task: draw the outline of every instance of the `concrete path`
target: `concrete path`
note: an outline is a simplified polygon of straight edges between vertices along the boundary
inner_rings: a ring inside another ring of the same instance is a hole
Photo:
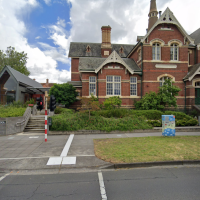
[[[109,166],[111,164],[103,161],[95,157],[93,139],[102,138],[117,138],[138,137],[157,136],[161,136],[161,133],[137,133],[115,134],[88,135],[75,135],[70,146],[67,156],[70,157],[76,157],[76,164],[72,165],[66,165],[62,164],[58,165],[46,165],[50,157],[60,157],[67,142],[70,135],[53,136],[55,135],[48,136],[48,140],[45,144],[44,138],[44,134],[25,134],[21,133],[21,134],[9,136],[4,136],[0,137],[0,172],[23,171],[32,170],[32,171],[45,170],[51,171],[56,173],[59,172],[63,172],[70,169],[73,170],[77,169],[82,170],[95,169],[95,170]],[[175,135],[199,135],[200,137],[200,132],[179,132]]]

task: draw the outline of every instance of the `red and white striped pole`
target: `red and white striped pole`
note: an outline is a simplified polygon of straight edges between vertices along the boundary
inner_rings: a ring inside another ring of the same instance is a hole
[[[45,108],[45,142],[47,142],[47,110]]]
[[[47,142],[47,95],[48,97],[47,91],[45,91],[45,142]]]

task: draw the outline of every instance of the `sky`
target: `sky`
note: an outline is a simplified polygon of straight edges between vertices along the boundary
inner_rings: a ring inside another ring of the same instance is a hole
[[[150,7],[150,0],[0,0],[0,50],[5,50],[10,46],[14,47],[19,52],[24,51],[28,55],[27,66],[28,70],[31,72],[30,77],[41,83],[45,83],[47,78],[52,83],[65,83],[71,80],[71,59],[68,57],[70,42],[90,42],[101,43],[101,26],[109,25],[112,27],[111,42],[121,44],[136,44],[136,39],[138,35],[145,35],[148,24],[148,15]],[[157,0],[157,10],[164,12],[168,6],[189,35],[200,27],[199,12],[200,4],[200,0]]]

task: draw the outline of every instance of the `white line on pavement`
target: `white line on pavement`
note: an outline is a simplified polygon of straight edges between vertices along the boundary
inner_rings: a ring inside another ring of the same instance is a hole
[[[12,160],[25,159],[29,159],[38,158],[36,159],[41,158],[48,158],[52,156],[45,156],[43,157],[27,157],[13,158],[0,158],[0,162],[2,160]]]
[[[107,200],[107,197],[104,183],[103,178],[103,176],[101,171],[99,171],[98,174],[100,188],[100,192],[101,194],[102,200]]]
[[[2,177],[0,177],[0,181],[1,181],[9,175],[10,174],[7,174]]]
[[[61,157],[66,157],[68,153],[70,147],[73,139],[74,138],[74,134],[71,134],[69,137],[67,142],[60,156]]]

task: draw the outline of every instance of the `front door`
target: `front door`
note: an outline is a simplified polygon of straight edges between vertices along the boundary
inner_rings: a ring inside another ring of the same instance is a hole
[[[195,105],[200,105],[200,88],[196,88],[195,91]]]

